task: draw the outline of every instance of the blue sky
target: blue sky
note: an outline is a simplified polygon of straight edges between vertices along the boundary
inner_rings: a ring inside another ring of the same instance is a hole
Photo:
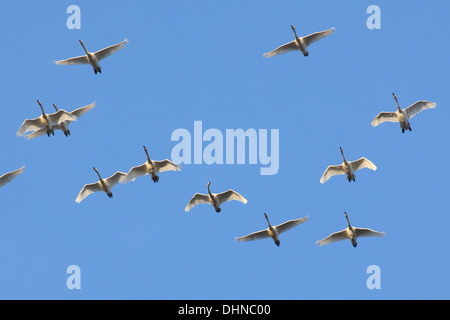
[[[0,13],[0,22],[3,32],[2,101],[4,122],[0,129],[3,149],[1,174],[26,166],[26,172],[0,190],[2,209],[0,216],[0,299],[448,299],[450,287],[448,170],[443,170],[450,156],[446,126],[449,117],[448,64],[450,44],[445,40],[450,2],[436,1],[353,1],[210,1],[74,1],[7,2]],[[228,129],[280,129],[280,165],[277,175],[260,175],[260,165],[184,165],[182,171],[162,173],[157,185],[147,176],[128,184],[114,186],[112,200],[103,193],[92,194],[79,204],[74,201],[83,185],[97,181],[93,166],[105,177],[146,162],[142,146],[146,145],[153,160],[169,159],[176,142],[171,141],[171,132],[182,127],[193,133],[194,121],[202,121],[203,129],[215,128],[224,133]],[[60,131],[54,136],[27,140],[14,135],[24,120],[40,116],[37,98],[50,113],[53,103],[69,111],[96,101],[98,106],[71,125],[71,136],[66,138]],[[394,91],[402,108],[422,99],[438,103],[436,109],[424,111],[411,120],[412,131],[402,134],[398,124],[385,123],[373,129],[369,124],[380,111],[395,111]],[[95,75],[90,66],[58,66],[51,62],[83,54],[79,39],[93,52],[126,39],[130,41],[125,48],[101,62],[102,74]],[[335,26],[336,33],[311,45],[308,58],[295,51],[265,60],[261,55],[293,39],[291,23],[301,36]],[[344,176],[333,177],[323,185],[318,182],[327,165],[341,163],[340,146],[350,161],[365,156],[378,166],[376,173],[367,169],[357,172],[356,183],[348,183]],[[214,193],[232,188],[246,197],[249,203],[225,202],[219,215],[209,205],[199,205],[186,214],[183,208],[196,192],[205,193],[209,180]],[[281,247],[276,247],[271,239],[239,243],[233,238],[266,228],[265,211],[273,225],[309,215],[311,220],[281,235]],[[356,249],[347,240],[319,248],[314,242],[346,227],[345,210],[353,225],[387,232],[384,238],[361,238]],[[74,4],[81,8],[81,30],[68,30],[66,7]],[[374,4],[381,8],[381,30],[368,30],[366,7]],[[66,267],[77,264],[81,270],[81,290],[68,290]],[[366,268],[375,264],[381,269],[381,290],[368,290]]]

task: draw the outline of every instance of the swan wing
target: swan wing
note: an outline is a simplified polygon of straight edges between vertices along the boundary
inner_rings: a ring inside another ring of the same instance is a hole
[[[87,184],[86,184],[80,192],[78,196],[75,201],[78,203],[79,203],[89,195],[93,193],[98,192],[103,190],[100,182],[95,182],[97,183]]]
[[[145,175],[148,174],[147,166],[145,162],[143,165],[132,167],[130,171],[126,174],[125,178],[121,181],[123,184],[133,181],[137,178]]]
[[[47,134],[47,130],[46,128],[42,128],[42,129],[37,130],[32,133],[25,136],[26,139],[33,139]],[[59,129],[61,130],[61,127],[59,124],[57,125],[52,126],[52,127],[54,130]]]
[[[263,54],[263,57],[266,58],[272,57],[278,55],[291,51],[296,50],[298,49],[296,44],[294,39],[294,41],[290,42],[279,47],[270,52],[266,53]]]
[[[185,209],[186,212],[189,212],[191,208],[192,208],[197,205],[202,203],[211,204],[211,202],[209,196],[204,194],[196,193],[190,200]]]
[[[371,124],[374,128],[375,127],[384,122],[398,122],[398,118],[396,112],[381,112],[374,118]]]
[[[55,64],[62,65],[74,65],[85,64],[89,64],[89,62],[86,55],[83,56],[75,57],[64,60],[56,61],[54,61]]]
[[[245,204],[247,203],[247,200],[241,195],[235,191],[230,189],[222,193],[216,194],[218,200],[220,204],[224,202],[235,200],[239,201]]]
[[[327,167],[320,180],[320,183],[324,183],[331,177],[335,175],[339,175],[344,174],[346,173],[344,169],[344,165],[342,164],[340,165],[331,165]]]
[[[62,109],[61,109],[56,112],[51,114],[48,114],[47,116],[49,120],[52,124],[55,123],[59,124],[60,123],[66,121],[76,121],[77,119],[77,117],[76,117],[70,113]]]
[[[303,39],[305,43],[306,46],[308,46],[313,43],[335,32],[335,28],[334,27],[327,30],[319,32],[316,32],[307,36],[303,37]]]
[[[290,220],[274,227],[278,232],[280,234],[296,226],[305,222],[309,219],[309,216],[306,216],[306,217],[298,219]]]
[[[355,161],[350,162],[350,164],[352,167],[353,171],[355,171],[359,170],[363,168],[368,168],[375,171],[377,170],[377,167],[369,160],[363,157]]]
[[[427,109],[431,109],[436,107],[436,103],[427,101],[418,101],[408,107],[404,110],[408,118],[409,119],[416,115],[418,113],[422,111]]]
[[[17,136],[21,136],[30,131],[35,131],[40,129],[44,127],[41,117],[33,119],[26,119],[20,127],[16,134]]]
[[[71,112],[70,113],[77,118],[81,117],[83,115],[87,112],[89,111],[96,106],[96,102],[94,102],[86,106],[76,109]]]
[[[113,53],[118,51],[124,47],[129,42],[128,39],[124,39],[123,41],[119,43],[108,47],[103,49],[96,52],[95,51],[95,55],[98,61],[99,61],[107,57]]]
[[[122,181],[126,175],[125,173],[118,171],[115,174],[106,179],[105,178],[105,183],[106,183],[111,187],[118,183]]]
[[[316,244],[321,246],[338,241],[345,240],[343,239],[348,239],[347,232],[347,231],[345,228],[344,230],[337,232],[333,233],[327,237],[323,239],[316,242]]]
[[[0,178],[0,188],[11,181],[22,173],[23,173],[25,168],[23,165],[22,167],[14,171],[3,174]]]
[[[167,159],[159,161],[154,161],[154,164],[158,172],[173,171],[179,171],[181,170],[181,166],[176,164],[171,161]]]
[[[379,237],[383,237],[385,234],[385,232],[380,232],[372,230],[368,228],[354,228],[354,229],[356,233],[357,237],[372,237],[374,236]]]
[[[240,237],[236,237],[235,240],[237,240],[239,242],[250,241],[262,239],[271,237],[270,236],[269,233],[267,229],[259,231],[258,231],[245,236]]]

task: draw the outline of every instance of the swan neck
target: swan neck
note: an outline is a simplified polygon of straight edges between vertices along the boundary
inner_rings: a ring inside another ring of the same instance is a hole
[[[148,152],[145,146],[144,145],[144,149],[147,157],[148,162],[151,164],[151,160],[149,156]]]
[[[56,105],[54,103],[53,105],[56,111],[58,111],[58,109]]]
[[[81,44],[87,55],[88,54],[89,54],[88,50],[86,48],[81,40],[80,39],[80,44]]]

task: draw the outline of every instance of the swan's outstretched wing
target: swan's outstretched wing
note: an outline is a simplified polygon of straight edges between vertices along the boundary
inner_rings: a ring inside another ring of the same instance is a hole
[[[145,175],[148,174],[147,167],[146,163],[143,164],[139,166],[132,167],[130,171],[126,174],[125,178],[121,181],[124,185],[125,184],[131,181],[133,181],[137,178]]]
[[[87,112],[89,111],[96,106],[96,102],[94,102],[86,106],[76,109],[71,112],[70,113],[77,118],[81,117],[83,115]]]
[[[111,187],[118,183],[122,181],[126,175],[125,173],[117,171],[115,174],[104,180],[107,184]]]
[[[26,139],[31,139],[39,137],[47,134],[47,130],[46,128],[42,128],[42,129],[37,130],[32,133],[25,136]],[[62,130],[62,127],[58,124],[52,126],[52,129],[57,130]]]
[[[80,192],[78,196],[75,201],[78,203],[79,203],[89,195],[93,193],[98,192],[103,190],[100,182],[95,182],[97,183],[87,184],[86,184]]]
[[[248,235],[240,237],[236,237],[235,240],[239,241],[237,242],[250,241],[257,240],[267,238],[271,237],[270,236],[267,229],[252,233]]]
[[[89,62],[86,55],[83,56],[75,57],[64,60],[56,61],[54,61],[55,64],[62,65],[72,65],[85,64],[89,64]]]
[[[263,54],[263,57],[266,58],[272,57],[278,55],[291,51],[296,50],[298,50],[297,46],[294,39],[294,41],[290,42],[279,47],[270,52],[266,53]]]
[[[209,196],[209,195],[202,194],[196,193],[190,200],[185,209],[186,212],[189,212],[191,208],[197,205],[202,203],[211,204],[211,202]]]
[[[305,222],[309,219],[309,216],[306,216],[306,217],[298,219],[290,220],[274,227],[280,234],[296,226]]]
[[[23,165],[22,167],[18,169],[8,173],[6,173],[0,177],[0,188],[11,181],[19,175],[24,172],[25,167]]]
[[[77,117],[76,117],[70,113],[62,109],[61,109],[56,112],[51,114],[47,114],[47,116],[49,120],[53,125],[53,123],[57,124],[66,121],[76,121],[77,119]]]
[[[375,127],[384,122],[398,122],[398,120],[396,112],[381,112],[374,118],[371,124],[374,128]]]
[[[344,230],[337,232],[333,233],[327,237],[323,239],[316,242],[316,244],[321,246],[338,241],[345,240],[343,239],[348,239],[347,235],[347,231],[345,228]]]
[[[35,131],[40,129],[43,128],[41,117],[33,119],[26,119],[20,127],[16,134],[17,136],[21,136],[30,131]]]
[[[324,183],[331,177],[335,175],[339,175],[344,174],[346,173],[344,169],[344,165],[342,164],[340,165],[331,165],[327,167],[320,180],[320,183]]]
[[[303,38],[304,41],[306,46],[308,46],[313,43],[335,32],[335,28],[333,26],[333,28],[323,31],[314,33],[304,37]]]
[[[352,167],[353,171],[355,171],[359,170],[363,168],[368,168],[375,171],[377,170],[377,167],[369,160],[363,157],[355,161],[350,162],[350,163]]]
[[[222,193],[216,194],[220,204],[224,202],[235,200],[239,201],[245,204],[247,203],[247,200],[241,195],[235,191],[230,189]]]
[[[176,164],[171,161],[167,159],[159,161],[154,161],[155,166],[159,172],[172,171],[179,171],[181,170],[181,166]]]
[[[356,233],[357,237],[372,237],[374,236],[379,237],[383,237],[385,234],[385,232],[380,232],[376,231],[366,228],[354,228],[354,229]]]
[[[116,52],[124,47],[129,42],[128,39],[124,39],[123,41],[115,45],[113,45],[103,49],[96,52],[95,53],[96,58],[100,61],[101,60],[107,57],[113,53]]]
[[[427,101],[418,101],[408,107],[404,110],[409,120],[411,118],[423,110],[434,108],[436,107],[436,103]]]

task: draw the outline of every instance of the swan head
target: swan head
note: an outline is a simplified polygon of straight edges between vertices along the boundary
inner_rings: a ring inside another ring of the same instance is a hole
[[[207,185],[207,187],[209,187],[211,183],[212,182],[208,182]]]
[[[93,170],[96,172],[98,172],[98,171],[95,166],[94,168],[93,166]]]
[[[293,25],[291,25],[292,30],[295,32],[295,29]]]

